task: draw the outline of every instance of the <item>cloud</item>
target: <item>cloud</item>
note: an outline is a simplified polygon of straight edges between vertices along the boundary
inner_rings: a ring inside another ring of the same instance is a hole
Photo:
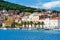
[[[56,10],[60,11],[60,1],[55,0],[55,1],[43,2],[37,2],[36,4],[32,5],[28,5],[26,6],[36,8],[45,9]]]
[[[31,6],[32,5],[26,7],[38,8],[38,6],[33,5]]]
[[[60,1],[55,1],[51,2],[48,2],[43,4],[42,7],[43,8],[47,9],[51,9],[56,7],[60,7]]]

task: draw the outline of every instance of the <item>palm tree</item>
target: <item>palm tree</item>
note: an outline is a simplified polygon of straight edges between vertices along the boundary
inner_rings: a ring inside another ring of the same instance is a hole
[[[21,30],[22,28],[22,23],[18,23],[17,25],[18,25]]]
[[[0,23],[0,27],[2,27],[2,23]]]
[[[30,22],[31,28],[33,23],[31,20]]]
[[[40,26],[41,22],[38,22],[38,25],[40,29]]]
[[[24,26],[25,29],[26,27],[26,22],[27,21],[23,22]]]
[[[14,28],[15,28],[15,22],[12,22],[11,27]]]
[[[21,21],[22,27],[23,25],[23,23],[25,22]]]
[[[35,29],[37,24],[38,23],[34,23]]]
[[[41,22],[42,28],[43,29],[44,22],[43,21]]]
[[[29,29],[29,21],[26,22],[26,23],[28,26]]]

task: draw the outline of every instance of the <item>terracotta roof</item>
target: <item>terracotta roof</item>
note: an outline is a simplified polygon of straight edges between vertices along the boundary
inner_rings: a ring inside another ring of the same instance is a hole
[[[60,18],[57,19],[60,20]]]
[[[40,18],[40,20],[45,20],[47,18]]]
[[[51,20],[60,20],[60,18],[48,18]]]
[[[14,13],[14,10],[8,10],[8,13]]]
[[[49,18],[49,20],[60,20],[60,18]],[[41,18],[38,20],[45,20],[47,18]]]

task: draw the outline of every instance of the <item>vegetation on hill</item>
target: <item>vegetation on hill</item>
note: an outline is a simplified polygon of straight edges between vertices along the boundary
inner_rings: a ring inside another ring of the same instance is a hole
[[[6,8],[4,9],[11,10],[9,9],[14,10],[18,10],[26,12],[30,12],[37,11],[41,11],[39,10],[38,10],[35,8],[28,7],[16,4],[12,3],[6,1],[0,0],[0,9]]]
[[[12,10],[19,10],[23,12],[34,12],[35,11],[39,12],[42,11],[40,10],[45,11],[45,9],[41,10],[43,9],[39,9],[28,7],[24,6],[12,3],[2,0],[0,0],[0,11],[1,9]]]

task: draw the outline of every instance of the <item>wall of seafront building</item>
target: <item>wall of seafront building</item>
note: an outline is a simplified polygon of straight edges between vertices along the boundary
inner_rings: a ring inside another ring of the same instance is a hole
[[[59,28],[60,24],[60,21],[58,20],[54,20],[49,18],[45,18],[47,19],[41,20],[42,19],[38,20],[41,22],[43,21],[44,23],[44,28],[51,29]]]
[[[54,28],[58,28],[58,20],[50,20],[50,27],[56,29]]]
[[[60,28],[60,19],[58,22],[58,28]]]
[[[32,13],[29,17],[30,20],[33,21],[37,21],[44,22],[44,26],[43,24],[44,28],[55,29],[60,28],[60,19],[59,21],[60,18],[56,17],[48,17],[48,15],[45,19],[44,17],[42,19],[41,16],[43,16],[37,13],[33,14]],[[44,14],[42,15],[44,16]],[[46,15],[47,15],[47,14],[46,13]]]

